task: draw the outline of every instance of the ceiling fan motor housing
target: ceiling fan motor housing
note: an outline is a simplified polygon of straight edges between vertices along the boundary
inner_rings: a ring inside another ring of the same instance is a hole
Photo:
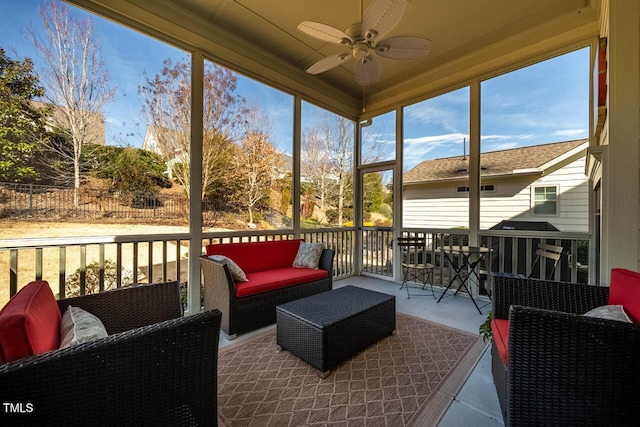
[[[363,42],[359,42],[353,46],[352,54],[355,59],[361,60],[367,57],[369,52],[369,46],[367,43]]]

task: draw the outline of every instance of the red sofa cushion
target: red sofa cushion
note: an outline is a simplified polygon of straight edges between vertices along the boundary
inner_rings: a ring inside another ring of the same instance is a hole
[[[640,273],[620,268],[615,268],[611,270],[611,275],[608,305],[622,305],[624,309],[633,322],[640,322]]]
[[[301,268],[287,267],[265,271],[247,273],[248,282],[236,282],[236,297],[240,298],[273,290],[327,278],[329,273],[325,270],[318,270]]]
[[[502,319],[493,319],[491,323],[491,328],[493,335],[494,340],[500,356],[502,360],[505,365],[507,364],[508,356],[508,327],[509,321]]]
[[[215,255],[223,255],[233,260],[246,273],[256,272],[282,268],[291,267],[295,259],[300,245],[301,239],[295,239],[291,240],[270,241],[262,242],[234,243],[225,244],[207,245],[206,252],[208,256]]]
[[[8,362],[59,348],[59,331],[61,320],[61,314],[54,296],[47,282],[41,280],[32,282],[23,288],[15,295],[10,300],[0,312],[0,358],[2,362]]]

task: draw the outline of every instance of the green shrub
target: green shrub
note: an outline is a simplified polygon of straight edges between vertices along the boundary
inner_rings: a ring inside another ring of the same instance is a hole
[[[328,209],[325,213],[326,217],[329,222],[329,223],[333,223],[337,222],[338,218],[338,211],[335,209]]]
[[[379,213],[388,219],[392,219],[393,215],[393,213],[392,209],[389,204],[383,203],[382,202],[379,209]]]
[[[100,264],[96,261],[86,266],[85,273],[85,294],[94,294],[100,292]],[[110,260],[106,260],[104,264],[104,290],[114,289],[117,285],[117,268],[116,263]],[[78,268],[73,274],[68,277],[65,283],[65,297],[74,297],[80,295],[80,284],[81,272]],[[131,272],[123,271],[122,278],[122,285],[128,285],[134,282]]]
[[[494,312],[490,311],[487,316],[487,317],[484,322],[480,325],[479,330],[480,336],[483,338],[483,342],[487,342],[486,341],[491,339],[492,337],[491,323],[493,319],[493,313]]]
[[[581,264],[585,265],[588,264],[589,254],[589,240],[578,240],[577,243],[577,254],[576,261]]]
[[[263,221],[263,214],[260,212],[253,212],[253,222],[256,223]],[[244,214],[245,221],[248,222],[249,222],[249,216],[248,212]]]

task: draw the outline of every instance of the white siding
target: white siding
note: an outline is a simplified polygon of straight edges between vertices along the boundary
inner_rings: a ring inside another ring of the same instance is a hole
[[[468,193],[456,193],[456,186],[445,186],[433,185],[428,187],[420,186],[404,187],[403,192],[403,227],[414,228],[443,228],[468,227],[469,217]]]
[[[533,182],[524,178],[517,178],[498,180],[483,179],[481,185],[495,184],[495,192],[481,192],[481,214],[480,228],[487,229],[503,220],[536,221],[547,221],[563,232],[588,232],[588,180],[584,173],[585,158],[583,157]],[[463,184],[451,184],[447,186],[441,185],[422,185],[405,187],[403,197],[403,226],[413,228],[448,228],[468,226],[468,193],[456,193],[456,187]],[[546,216],[532,214],[531,197],[532,187],[538,185],[557,185],[559,190],[558,195],[558,215]]]

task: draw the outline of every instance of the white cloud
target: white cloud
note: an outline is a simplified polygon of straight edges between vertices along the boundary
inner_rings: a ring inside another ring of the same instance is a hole
[[[406,116],[410,123],[412,121],[423,124],[439,125],[448,131],[455,132],[459,130],[461,126],[461,121],[466,121],[468,116],[461,114],[459,106],[447,104],[446,102],[439,102],[432,100],[429,102],[425,102],[406,108]]]
[[[585,129],[566,129],[564,130],[560,130],[553,133],[553,135],[557,136],[570,137],[576,137],[585,136],[586,138],[587,132]]]
[[[492,148],[488,151],[499,151],[511,149],[516,148],[518,148],[518,144],[514,142],[508,142],[506,143],[500,144],[490,147]]]
[[[403,153],[404,159],[404,169],[409,170],[424,160],[436,158],[432,156],[427,155],[434,150],[440,150],[449,148],[460,147],[455,149],[461,156],[463,153],[462,143],[466,137],[468,145],[469,138],[468,135],[460,133],[450,133],[452,134],[434,135],[411,138],[404,139],[404,149]],[[436,157],[442,157],[440,154]]]
[[[481,140],[484,142],[494,141],[513,140],[519,141],[528,140],[535,138],[536,136],[532,134],[522,134],[518,135],[485,135],[481,136]]]

